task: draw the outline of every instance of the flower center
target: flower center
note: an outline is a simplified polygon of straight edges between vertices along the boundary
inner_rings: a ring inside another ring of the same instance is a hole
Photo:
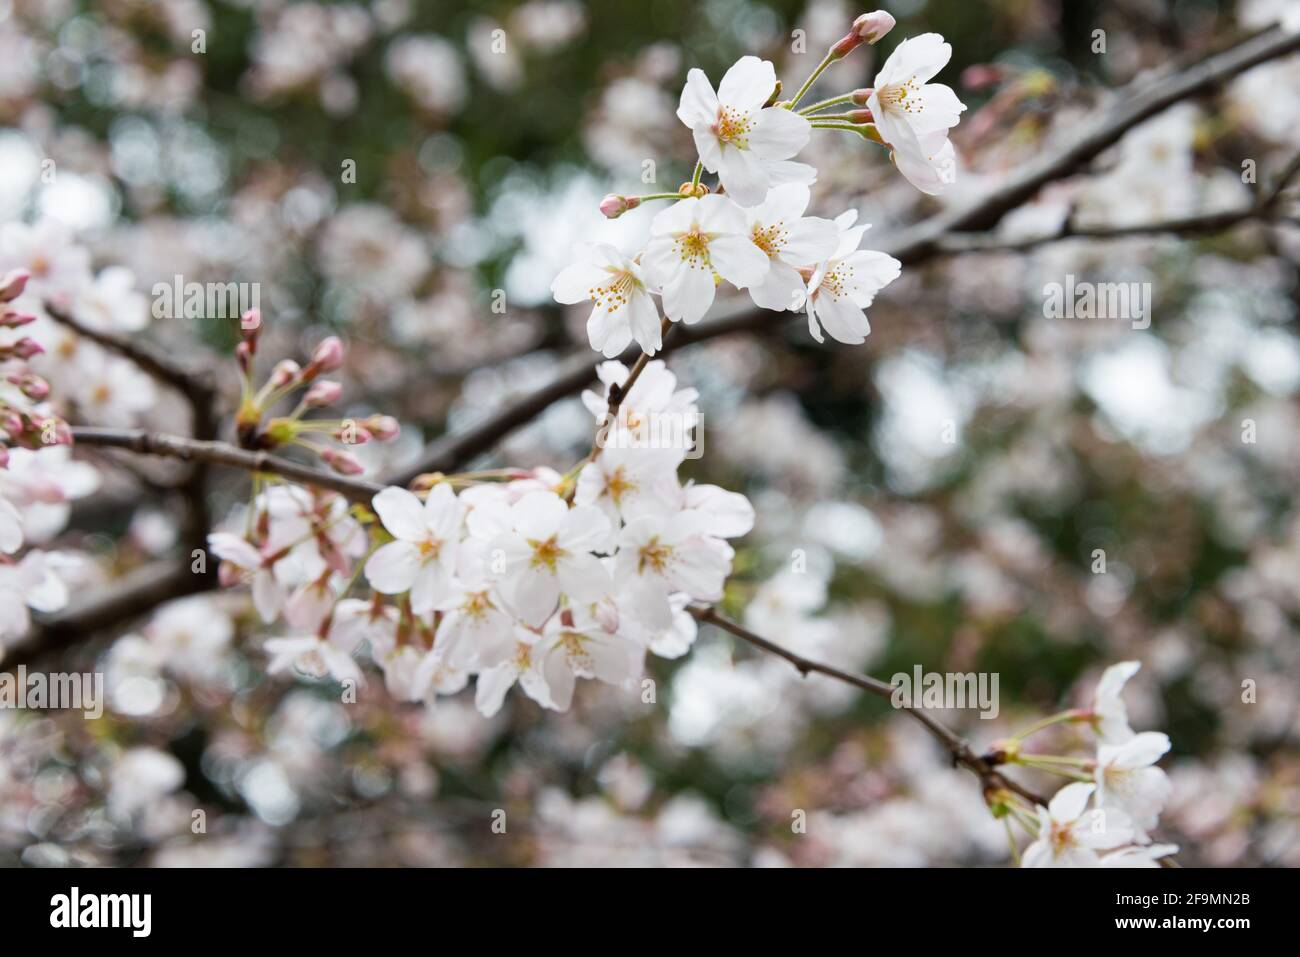
[[[419,541],[418,548],[421,558],[425,560],[436,560],[439,556],[442,545],[440,540],[429,538]]]
[[[589,297],[597,308],[603,307],[610,313],[616,312],[628,303],[634,287],[640,284],[629,271],[620,271],[613,274],[609,282],[589,289]]]
[[[544,541],[528,540],[533,549],[531,563],[533,567],[543,566],[554,573],[558,560],[566,554],[564,550],[558,546],[555,535]]]
[[[879,92],[879,100],[886,109],[915,114],[921,112],[922,104],[917,96],[919,86],[915,75],[903,82],[889,85]]]
[[[770,257],[776,257],[788,240],[788,231],[784,227],[784,222],[780,221],[774,224],[766,226],[755,224],[751,231],[751,241]]]
[[[639,554],[639,571],[644,572],[648,567],[656,573],[662,573],[671,559],[673,552],[673,547],[660,543],[657,536],[641,548]]]
[[[623,496],[636,489],[637,485],[626,477],[625,470],[621,465],[607,478],[606,491],[616,506],[621,504]]]
[[[831,299],[837,301],[846,294],[846,289],[853,276],[854,268],[842,261],[827,270],[814,294],[816,296],[823,292],[828,293]]]
[[[750,114],[741,112],[723,105],[719,110],[717,120],[713,126],[713,130],[718,139],[725,143],[729,143],[740,149],[748,149],[748,136],[753,131],[754,121]]]
[[[709,253],[709,236],[701,231],[698,225],[693,225],[691,230],[678,236],[675,241],[679,256],[682,262],[687,263],[691,269],[711,268]]]
[[[1072,831],[1068,826],[1064,826],[1057,824],[1053,824],[1050,836],[1050,842],[1055,854],[1061,854],[1075,844],[1074,837]]]

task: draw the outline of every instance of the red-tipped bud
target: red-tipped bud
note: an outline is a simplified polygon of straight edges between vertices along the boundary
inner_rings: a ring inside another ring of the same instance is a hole
[[[311,364],[317,374],[335,371],[342,366],[344,353],[342,341],[337,336],[329,336],[318,345],[312,355]]]
[[[45,351],[41,345],[29,337],[23,337],[13,344],[11,348],[11,355],[24,359],[29,359],[35,356],[43,354]]]
[[[870,109],[858,109],[849,112],[850,122],[858,124],[874,123],[874,118]]]
[[[31,275],[26,269],[14,269],[0,278],[0,302],[12,301],[22,294]]]
[[[34,314],[22,313],[14,311],[2,311],[0,314],[0,327],[11,328],[17,328],[28,324],[35,321],[36,317]]]
[[[354,445],[364,444],[373,438],[372,433],[362,425],[354,423],[349,426],[343,426],[333,432],[333,437],[338,441]]]
[[[865,42],[873,45],[891,31],[896,24],[895,18],[887,12],[882,10],[872,12],[858,16],[853,23],[853,31]]]
[[[272,387],[278,389],[283,388],[297,381],[303,370],[296,361],[289,359],[283,359],[276,364],[271,373],[270,380]]]
[[[262,316],[259,308],[254,307],[246,311],[241,317],[240,323],[241,329],[247,338],[256,339],[257,333],[260,329],[262,320]]]
[[[396,438],[400,433],[400,424],[396,418],[386,415],[374,415],[366,419],[364,423],[365,428],[379,441],[388,441]]]
[[[320,380],[313,384],[304,396],[304,403],[311,408],[318,408],[330,405],[338,401],[342,394],[342,385],[332,380]]]
[[[354,455],[348,452],[327,448],[321,452],[321,458],[335,471],[345,475],[357,475],[363,472],[364,468]]]
[[[49,385],[44,379],[36,375],[28,373],[11,375],[8,380],[18,387],[23,394],[35,401],[41,401],[49,395]]]
[[[635,209],[642,203],[638,197],[629,197],[611,193],[605,196],[599,205],[600,212],[608,219],[615,219],[631,209]]]

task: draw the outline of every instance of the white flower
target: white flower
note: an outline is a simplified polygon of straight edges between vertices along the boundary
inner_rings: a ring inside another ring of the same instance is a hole
[[[939,195],[956,180],[956,153],[944,130],[918,134],[919,153],[893,151],[891,155],[900,172],[914,187],[929,195]]]
[[[948,85],[928,83],[950,60],[952,49],[938,33],[928,33],[904,41],[896,47],[877,74],[868,105],[879,133],[893,151],[900,170],[915,185],[927,192],[938,192],[946,183],[941,175],[937,177],[938,188],[925,189],[926,176],[913,176],[926,169],[951,169],[951,147],[945,148],[948,130],[958,123],[965,106]]]
[[[234,635],[232,620],[209,599],[200,596],[171,602],[163,606],[143,630],[150,646],[158,652],[169,669],[178,675],[200,680],[212,676]]]
[[[1118,745],[1101,744],[1098,749],[1095,777],[1098,807],[1118,808],[1132,820],[1138,841],[1145,842],[1148,832],[1154,828],[1171,792],[1171,785],[1164,771],[1153,766],[1170,748],[1170,740],[1167,735],[1157,732],[1143,732]]]
[[[146,808],[155,801],[179,788],[185,780],[185,772],[182,763],[169,753],[150,747],[137,747],[124,752],[109,773],[108,806],[116,813],[128,816]]]
[[[770,259],[770,268],[762,283],[749,287],[749,293],[757,306],[778,311],[797,310],[803,307],[806,295],[804,280],[798,270],[827,260],[835,250],[839,233],[834,223],[826,219],[802,216],[811,198],[807,185],[789,184],[773,188],[761,204],[746,211],[750,240]]]
[[[668,516],[646,516],[629,523],[620,531],[615,578],[619,586],[619,595],[631,616],[649,629],[663,631],[673,627],[673,610],[669,598],[673,592],[683,592],[698,600],[713,602],[721,598],[723,584],[730,570],[733,551],[724,541],[707,535],[709,519],[699,511],[687,510]]]
[[[11,554],[15,552],[22,546],[24,539],[22,517],[17,508],[5,498],[0,497],[0,553]]]
[[[86,249],[74,243],[72,233],[59,221],[45,217],[32,225],[13,221],[0,228],[0,275],[14,268],[25,268],[31,275],[25,293],[34,300],[52,299],[66,308],[78,292],[91,282],[90,255]]]
[[[134,332],[143,329],[149,322],[148,298],[135,288],[136,277],[130,270],[119,266],[111,266],[101,271],[93,282],[85,285],[75,298],[74,313],[77,319],[89,329],[106,332]]]
[[[503,611],[493,589],[485,583],[478,583],[456,593],[439,604],[438,609],[443,615],[438,627],[435,646],[442,651],[447,662],[460,667],[477,668],[485,662],[498,663],[513,650],[515,622]]]
[[[1161,866],[1159,859],[1178,852],[1178,846],[1171,844],[1155,844],[1151,845],[1135,845],[1119,849],[1100,857],[1100,867],[1127,868],[1157,868]]]
[[[595,678],[613,685],[625,685],[641,674],[644,662],[644,649],[625,638],[607,631],[592,617],[581,610],[567,611],[548,622],[541,638],[534,647],[533,655],[540,659],[540,668],[548,688],[551,705],[557,710],[566,711],[570,706],[577,678]]]
[[[609,575],[592,552],[608,547],[611,523],[599,509],[591,506],[570,507],[553,492],[539,491],[527,494],[507,510],[485,504],[470,514],[471,531],[481,538],[490,538],[491,563],[498,566],[498,587],[509,607],[526,624],[539,627],[552,614],[562,593],[579,602],[596,601],[610,591]]]
[[[1094,727],[1104,743],[1117,744],[1132,738],[1134,733],[1129,726],[1126,708],[1120,696],[1125,684],[1142,667],[1139,661],[1125,661],[1108,667],[1103,673],[1094,692],[1092,708]]]
[[[70,389],[84,415],[93,422],[113,426],[132,426],[144,413],[156,405],[156,390],[152,379],[129,360],[112,358],[100,350],[87,350],[87,356],[96,355],[96,361],[87,361],[78,377],[70,385]]]
[[[423,504],[413,492],[390,486],[374,496],[373,505],[385,527],[397,540],[379,548],[366,563],[365,574],[374,590],[384,594],[396,594],[411,591],[411,608],[417,615],[431,611],[446,595],[456,560],[461,521],[461,509],[449,484],[434,485]]]
[[[1133,833],[1122,813],[1097,809],[1085,810],[1095,785],[1079,782],[1064,786],[1052,799],[1048,808],[1038,807],[1039,831],[1037,838],[1025,851],[1022,857],[1022,867],[1094,867],[1100,864],[1097,850],[1114,848],[1129,842]]]
[[[641,267],[608,244],[593,244],[590,248],[589,259],[569,266],[560,272],[552,284],[551,291],[558,302],[570,304],[591,300],[593,307],[587,322],[587,330],[591,347],[607,357],[618,356],[634,338],[646,353],[652,355],[662,347],[661,327],[659,313],[647,288]]]
[[[99,471],[88,463],[73,459],[71,447],[60,445],[33,450],[17,447],[10,449],[8,467],[0,470],[0,551],[11,553],[24,540],[39,543],[47,541],[63,529],[70,515],[70,501],[91,494],[100,486]],[[12,549],[6,546],[14,542],[12,521],[19,515],[19,539]]]
[[[619,407],[617,427],[627,432],[632,440],[644,443],[649,438],[649,429],[656,415],[672,417],[683,424],[692,426],[698,423],[697,390],[691,388],[677,389],[677,377],[662,360],[654,360],[647,363],[638,379],[623,397]],[[599,424],[604,424],[608,411],[609,387],[622,385],[628,378],[629,370],[622,362],[611,361],[602,363],[597,368],[597,377],[606,387],[604,394],[584,389],[582,401]]]
[[[68,586],[58,574],[59,569],[67,560],[58,554],[33,550],[29,552],[16,564],[0,564],[0,638],[23,636],[31,625],[28,608],[44,613],[52,613],[66,606],[69,599]],[[4,648],[0,647],[0,659]]]
[[[314,678],[322,678],[328,675],[339,681],[352,681],[359,685],[364,683],[364,677],[358,665],[349,652],[341,647],[332,625],[329,633],[325,638],[317,634],[268,639],[263,647],[273,657],[267,668],[268,673],[275,674],[291,669]]]
[[[678,494],[676,470],[686,450],[625,447],[607,442],[595,460],[585,465],[579,474],[574,499],[575,504],[597,506],[614,524],[621,520],[630,521],[642,515],[672,511]]]
[[[774,64],[749,55],[738,60],[725,74],[716,95],[703,70],[690,69],[676,114],[692,131],[701,162],[708,171],[717,173],[726,192],[742,205],[749,206],[762,202],[771,183],[770,163],[790,159],[807,144],[812,129],[807,119],[788,109],[764,106],[777,87]]]
[[[762,282],[769,268],[769,258],[751,242],[745,228],[745,218],[741,209],[725,196],[710,195],[679,201],[657,215],[651,225],[651,239],[643,258],[647,276],[661,292],[665,315],[673,321],[697,322],[704,316],[714,301],[718,276],[742,289]]]
[[[870,324],[864,311],[872,302],[876,293],[899,276],[902,264],[883,252],[857,249],[868,225],[854,226],[858,214],[852,210],[840,215],[834,222],[840,231],[838,242],[830,258],[817,266],[808,286],[807,308],[810,334],[819,342],[824,341],[818,325],[838,341],[849,344],[861,344],[870,331]]]
[[[544,707],[553,707],[546,682],[539,669],[534,651],[537,635],[522,628],[516,628],[513,645],[501,661],[481,671],[477,677],[475,705],[484,716],[491,717],[500,710],[506,694],[517,681],[529,697]]]
[[[219,558],[237,570],[243,578],[251,582],[254,605],[263,621],[269,623],[275,620],[283,609],[288,590],[276,575],[276,562],[268,563],[262,552],[248,541],[234,534],[215,531],[208,536],[209,549]]]

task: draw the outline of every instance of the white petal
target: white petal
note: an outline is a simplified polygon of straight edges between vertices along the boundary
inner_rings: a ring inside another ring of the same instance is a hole
[[[710,256],[714,269],[726,280],[739,288],[745,288],[762,282],[770,267],[770,259],[746,236],[720,236],[709,242]]]
[[[708,126],[716,121],[719,107],[718,98],[704,72],[696,67],[688,72],[687,80],[680,97],[677,116],[688,127]]]
[[[799,152],[809,141],[811,128],[808,119],[790,110],[777,107],[760,110],[754,131],[749,138],[750,147],[761,159],[776,161],[789,159]]]
[[[395,541],[382,546],[370,558],[365,565],[364,572],[373,589],[383,594],[398,594],[409,590],[413,585],[421,566],[419,548],[407,541]]]
[[[425,518],[424,505],[414,493],[400,487],[388,487],[375,495],[372,503],[386,530],[396,538],[405,541],[418,541],[426,536],[428,529]]]
[[[725,74],[718,88],[718,101],[722,104],[743,112],[751,112],[759,109],[775,91],[776,78],[774,66],[770,61],[762,60],[754,56],[745,56],[736,62]]]

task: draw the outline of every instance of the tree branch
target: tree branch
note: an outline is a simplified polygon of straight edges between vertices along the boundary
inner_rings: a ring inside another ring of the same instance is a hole
[[[722,616],[711,608],[691,608],[690,613],[700,622],[711,624],[769,653],[785,659],[806,677],[810,673],[818,673],[849,684],[885,700],[892,700],[894,688],[890,685],[870,676],[852,673],[805,657],[761,636]],[[954,764],[964,766],[978,776],[986,793],[1001,789],[1009,790],[1035,805],[1047,805],[1047,800],[1003,775],[972,749],[967,741],[919,707],[906,706],[901,709],[921,723],[951,754]]]
[[[74,442],[80,445],[123,449],[139,454],[153,455],[234,468],[250,472],[270,474],[337,492],[355,502],[368,503],[384,486],[370,481],[304,465],[264,452],[248,451],[226,443],[195,440],[172,435],[136,429],[112,429],[85,427],[73,427],[72,431]]]

